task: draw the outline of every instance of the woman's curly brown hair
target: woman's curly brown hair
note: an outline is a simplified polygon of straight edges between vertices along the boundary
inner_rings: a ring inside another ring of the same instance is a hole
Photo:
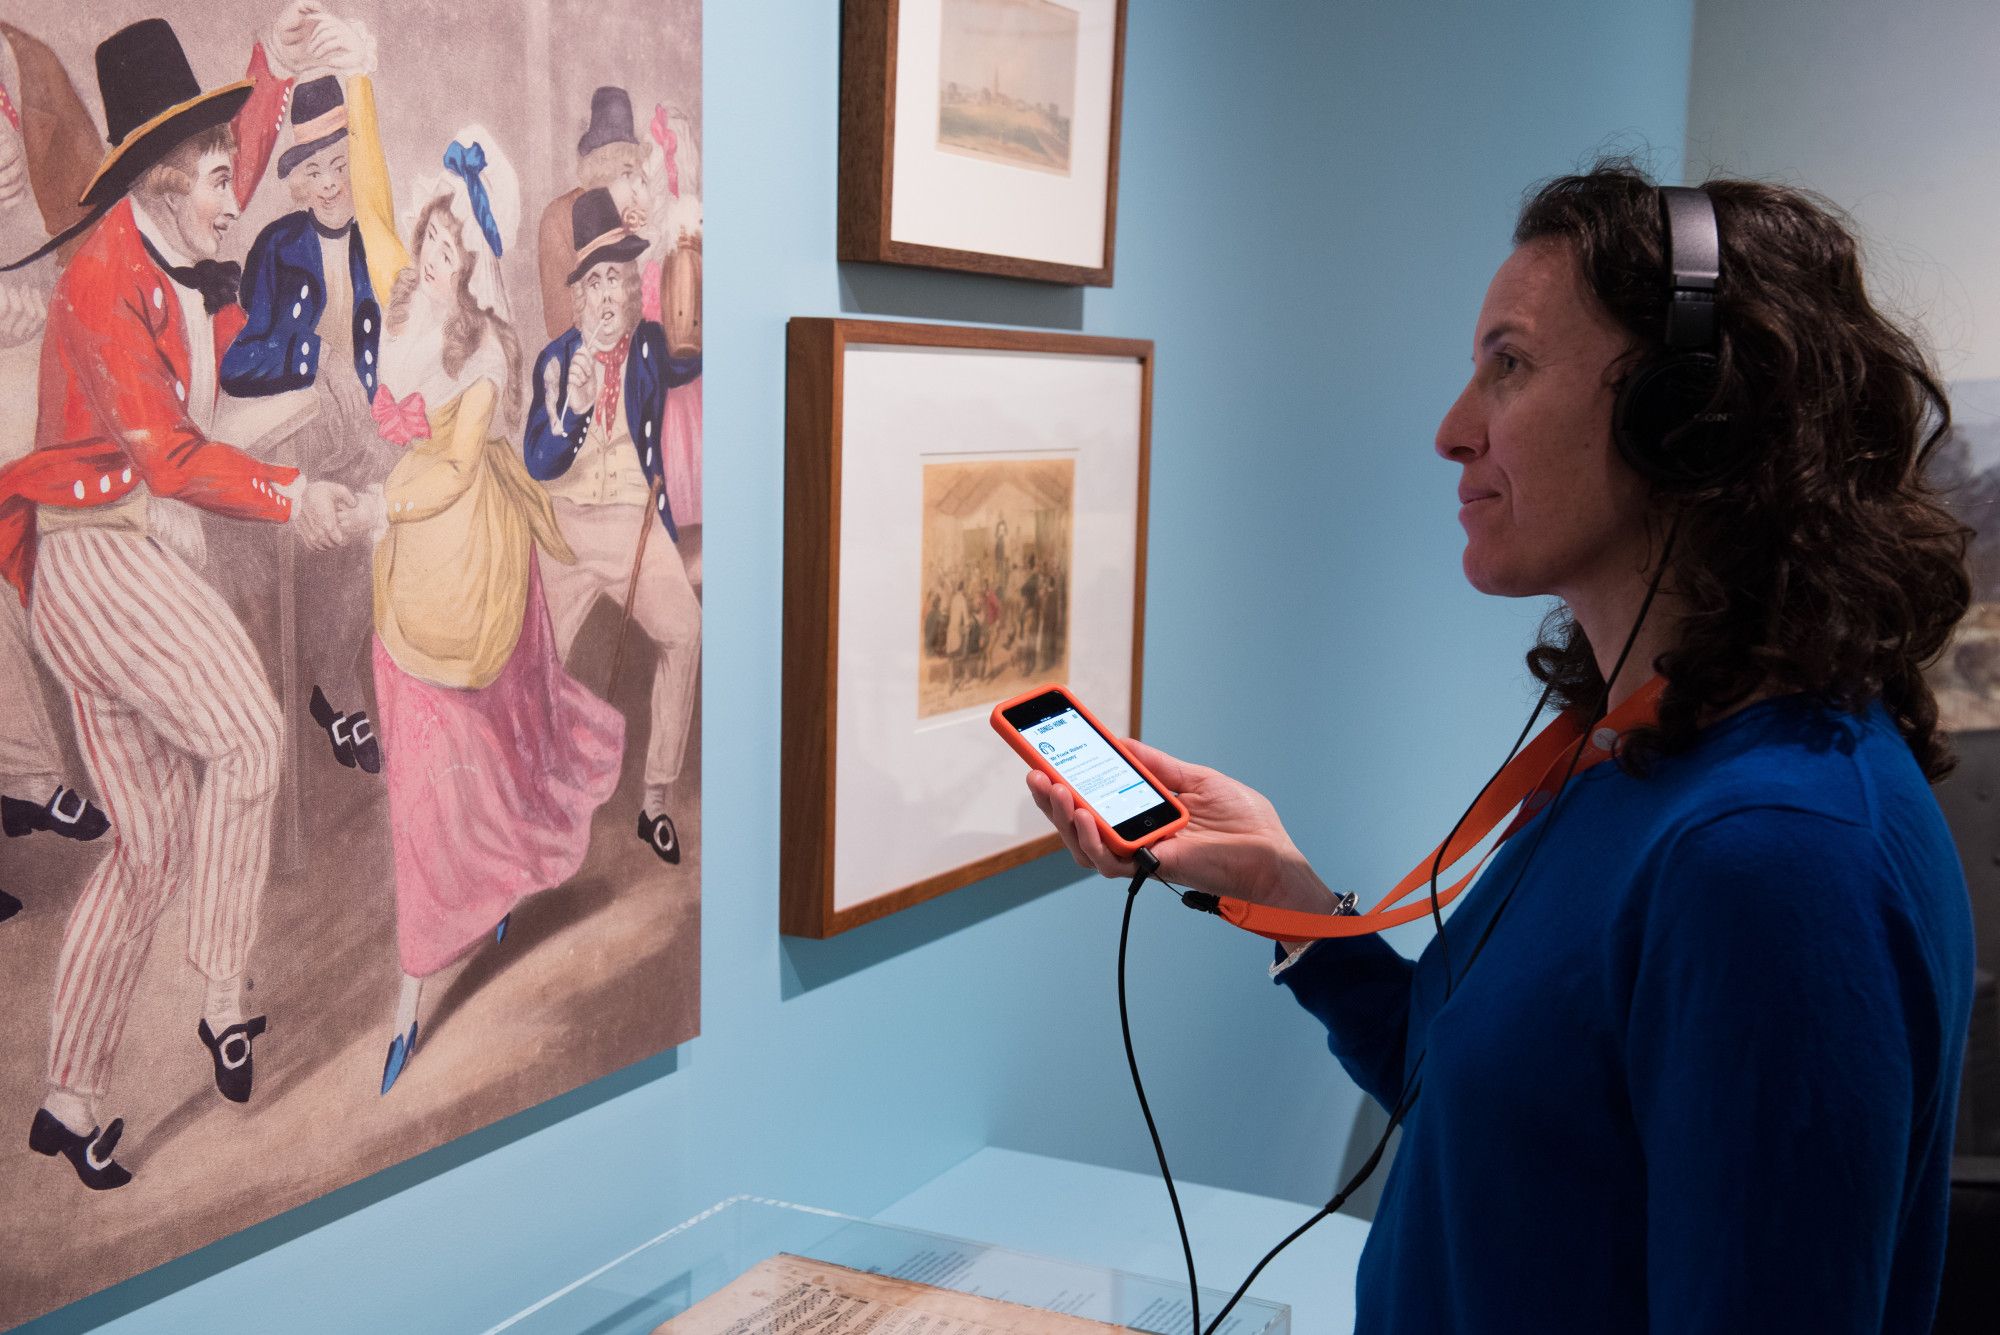
[[[1655,491],[1655,522],[1663,528],[1678,507],[1678,527],[1663,582],[1685,613],[1676,644],[1653,664],[1668,680],[1657,726],[1633,733],[1621,759],[1633,770],[1692,746],[1700,724],[1760,691],[1807,694],[1834,707],[1857,712],[1878,695],[1930,781],[1942,779],[1955,764],[1924,669],[1941,654],[1971,598],[1965,555],[1969,534],[1926,483],[1923,468],[1950,425],[1949,404],[1921,346],[1874,307],[1865,291],[1857,243],[1829,205],[1797,190],[1745,180],[1707,181],[1721,237],[1721,279],[1717,292],[1719,381],[1711,411],[1726,413],[1745,456],[1722,480],[1694,488]],[[1656,185],[1629,160],[1616,157],[1535,188],[1519,214],[1515,244],[1553,239],[1571,248],[1586,286],[1634,340],[1627,367],[1663,348],[1667,289],[1664,224]],[[1581,628],[1559,607],[1545,624],[1527,665],[1561,705],[1594,706],[1603,690],[1602,673]]]

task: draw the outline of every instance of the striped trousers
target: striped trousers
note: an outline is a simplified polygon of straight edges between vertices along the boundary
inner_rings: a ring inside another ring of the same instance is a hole
[[[57,967],[48,1073],[50,1084],[101,1097],[159,916],[183,889],[189,894],[188,960],[210,980],[227,980],[244,972],[269,867],[272,810],[278,783],[283,723],[247,636],[226,604],[185,561],[149,538],[120,530],[85,528],[47,534],[39,545],[30,619],[35,642],[70,698],[81,751],[110,822],[109,847],[68,919]]]
[[[7,708],[0,712],[0,794],[44,802],[62,778],[63,763],[59,744],[43,696],[39,665],[31,642],[26,611],[5,589],[0,589],[0,680],[13,686]]]

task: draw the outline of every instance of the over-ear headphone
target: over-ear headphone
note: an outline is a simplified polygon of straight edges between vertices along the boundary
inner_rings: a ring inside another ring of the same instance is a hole
[[[1662,187],[1658,190],[1666,238],[1666,265],[1670,275],[1665,322],[1665,350],[1644,360],[1625,377],[1613,409],[1613,439],[1626,463],[1657,487],[1684,488],[1713,481],[1741,457],[1726,415],[1712,409],[1719,373],[1715,296],[1720,274],[1720,239],[1713,202],[1701,188]]]

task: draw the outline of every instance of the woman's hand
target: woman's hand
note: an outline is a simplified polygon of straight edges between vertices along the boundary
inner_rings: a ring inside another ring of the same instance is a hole
[[[1257,791],[1215,770],[1189,764],[1133,739],[1124,744],[1189,809],[1190,824],[1150,848],[1161,864],[1160,876],[1176,885],[1278,906],[1325,913],[1333,908],[1336,899],[1312,871],[1287,834],[1272,804]],[[1027,780],[1032,799],[1054,827],[1078,865],[1112,878],[1129,878],[1136,868],[1106,847],[1095,819],[1065,786],[1032,769]]]

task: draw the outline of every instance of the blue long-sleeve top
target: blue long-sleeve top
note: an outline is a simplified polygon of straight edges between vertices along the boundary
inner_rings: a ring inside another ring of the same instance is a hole
[[[1357,1275],[1357,1330],[1372,1332],[1730,1332],[1929,1332],[1942,1264],[1955,1103],[1970,1009],[1974,950],[1968,893],[1948,829],[1915,760],[1879,703],[1857,717],[1787,697],[1757,703],[1707,728],[1694,748],[1636,777],[1604,763],[1573,779],[1484,951],[1445,1001],[1442,958],[1434,940],[1413,963],[1375,936],[1319,942],[1277,976],[1328,1029],[1330,1049],[1368,1095],[1391,1107],[1421,1053],[1420,1093],[1409,1114]],[[1505,845],[1446,925],[1455,972],[1465,961],[1534,843],[1546,810]]]

